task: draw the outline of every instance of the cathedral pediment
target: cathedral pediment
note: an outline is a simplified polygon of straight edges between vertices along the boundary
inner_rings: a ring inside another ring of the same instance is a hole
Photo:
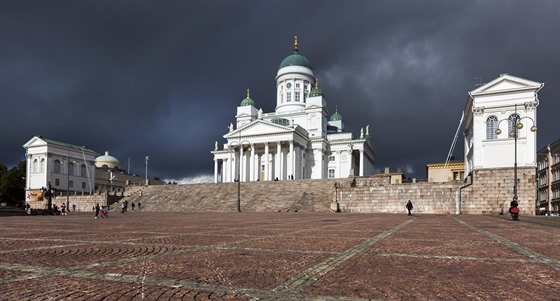
[[[294,129],[291,127],[282,125],[267,121],[261,120],[256,120],[239,128],[223,136],[227,139],[239,137],[253,136],[264,135],[264,134],[269,135],[291,133]]]
[[[543,84],[536,82],[513,76],[506,74],[504,74],[490,82],[483,85],[475,90],[471,91],[470,95],[485,94],[500,93],[505,92],[527,90],[535,89],[539,89]]]

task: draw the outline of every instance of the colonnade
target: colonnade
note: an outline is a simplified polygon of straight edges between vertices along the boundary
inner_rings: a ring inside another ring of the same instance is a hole
[[[265,181],[295,179],[304,179],[305,156],[304,156],[306,149],[302,146],[291,141],[282,141],[258,143],[252,143],[243,141],[240,148],[238,143],[232,143],[228,148],[228,153],[226,158],[214,158],[214,182],[235,182],[239,178],[241,182],[254,181]]]

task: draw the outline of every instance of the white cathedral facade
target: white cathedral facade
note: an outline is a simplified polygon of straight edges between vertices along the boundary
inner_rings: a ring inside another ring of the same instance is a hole
[[[281,62],[276,78],[276,107],[274,112],[266,113],[256,107],[255,101],[250,98],[249,89],[246,96],[237,108],[236,124],[229,124],[229,132],[223,136],[227,141],[220,149],[217,141],[212,152],[214,159],[214,182],[257,181],[271,181],[275,180],[345,178],[353,176],[366,176],[372,174],[375,155],[374,143],[368,126],[362,127],[358,136],[354,136],[351,132],[345,132],[342,117],[337,108],[334,114],[329,117],[326,99],[319,87],[309,60],[300,54],[296,36],[293,53]]]

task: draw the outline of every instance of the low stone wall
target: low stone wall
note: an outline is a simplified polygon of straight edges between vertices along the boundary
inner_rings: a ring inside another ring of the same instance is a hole
[[[279,181],[248,182],[230,183],[146,186],[141,191],[123,199],[129,202],[142,203],[143,210],[153,211],[220,212],[236,211],[237,189],[240,188],[241,210],[251,212],[305,211],[318,212],[327,212],[337,208],[342,212],[369,213],[406,213],[405,203],[410,199],[414,205],[414,214],[507,214],[512,195],[513,169],[493,169],[474,172],[472,184],[454,182],[444,183],[415,182],[409,183],[391,183],[391,176],[387,174],[378,174],[373,176],[339,179]],[[528,168],[518,170],[520,207],[521,215],[534,215],[536,193],[535,170]]]
[[[337,200],[339,204],[340,211],[344,212],[367,213],[407,213],[405,206],[408,200],[411,200],[414,206],[413,212],[421,214],[458,214],[458,190],[461,184],[455,183],[435,183],[421,182],[413,183],[391,184],[386,178],[380,177],[376,177],[372,179],[366,178],[358,178],[355,182],[355,187],[352,187],[352,181],[344,181],[338,191],[337,196]]]
[[[76,211],[84,212],[85,211],[93,211],[93,208],[98,204],[101,206],[107,206],[107,195],[70,195],[68,199],[69,203],[68,209],[70,213],[72,211],[72,205],[76,203]],[[48,202],[46,198],[42,201],[33,201],[29,202],[31,209],[48,209]],[[60,208],[61,204],[65,204],[67,200],[65,196],[59,196],[51,199],[52,204]]]
[[[514,172],[513,168],[503,168],[499,169],[477,169],[473,174],[473,184],[463,189],[461,196],[461,212],[468,214],[508,214],[509,205],[513,198],[513,188],[514,184],[513,177]],[[536,171],[534,167],[518,167],[517,173],[518,183],[518,202],[521,215],[535,215],[536,201]]]

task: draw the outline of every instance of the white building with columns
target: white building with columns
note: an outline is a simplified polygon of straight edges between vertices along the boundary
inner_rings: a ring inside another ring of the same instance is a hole
[[[276,107],[274,112],[264,114],[262,109],[258,109],[248,90],[246,96],[237,108],[236,123],[229,126],[229,132],[224,135],[226,142],[220,146],[217,141],[212,152],[214,156],[214,182],[257,181],[265,181],[295,179],[310,179],[343,178],[354,176],[366,176],[372,174],[375,155],[374,144],[367,125],[361,128],[359,135],[355,136],[349,132],[345,132],[342,117],[337,108],[334,114],[329,117],[326,99],[319,87],[309,60],[300,54],[296,36],[293,53],[281,62],[276,78]]]
[[[465,176],[475,169],[510,168],[517,162],[517,166],[535,168],[537,163],[536,156],[536,133],[532,130],[536,130],[537,120],[538,92],[544,84],[502,73],[499,77],[470,92],[465,111],[465,129],[464,133],[465,161]],[[524,126],[517,129],[517,139],[512,134],[516,121],[516,116],[519,123]],[[495,133],[497,129],[501,130],[500,134]]]

